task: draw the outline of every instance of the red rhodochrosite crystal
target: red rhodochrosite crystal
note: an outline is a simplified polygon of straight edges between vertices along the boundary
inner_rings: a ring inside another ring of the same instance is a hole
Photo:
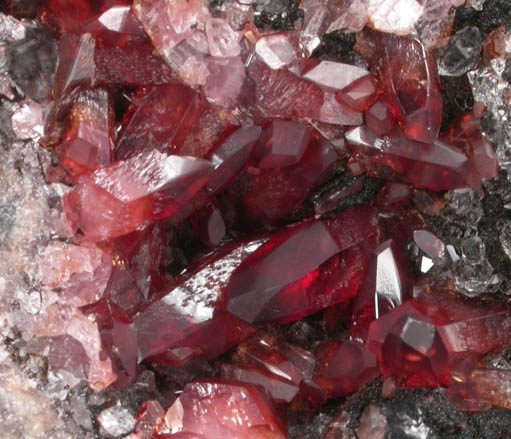
[[[327,60],[321,61],[311,60],[307,66],[303,75],[304,78],[317,84],[335,90],[342,90],[370,73],[368,71],[359,67],[347,64]]]
[[[386,337],[381,349],[382,354],[382,367],[384,374],[390,374],[398,378],[406,378],[406,383],[410,386],[437,387],[441,381],[445,380],[449,359],[447,350],[432,320],[426,317],[417,315],[403,315],[392,327]]]
[[[74,190],[64,198],[64,210],[74,229],[80,229],[84,241],[98,241],[123,235],[178,213],[206,183],[212,168],[209,162],[198,159],[167,155],[154,151],[140,154],[129,159],[80,177]]]
[[[214,171],[206,187],[210,193],[215,193],[230,181],[247,162],[255,145],[261,134],[261,128],[257,126],[250,126],[252,127],[240,128],[237,130],[218,146],[212,150],[208,156],[214,167]]]
[[[379,371],[375,356],[360,343],[351,341],[343,341],[331,340],[321,344],[317,349],[316,354],[316,358],[318,366],[315,371],[313,381],[319,385],[327,398],[346,396],[356,391],[360,388],[379,375]]]
[[[249,384],[258,385],[264,388],[275,402],[279,404],[284,403],[290,403],[299,392],[299,385],[298,385],[259,366],[252,364],[232,364],[221,364],[221,377],[226,380],[231,381],[237,381]]]
[[[118,5],[107,9],[98,16],[92,19],[84,25],[82,32],[86,32],[91,33],[100,45],[125,47],[147,41],[148,39],[141,25],[134,15],[130,6]]]
[[[114,132],[112,112],[110,105],[108,92],[103,89],[93,89],[80,93],[70,111],[70,125],[58,148],[61,152],[60,161],[72,176],[88,171],[111,165],[113,161],[113,154]]]
[[[404,255],[397,245],[391,240],[386,240],[375,251],[368,269],[366,276],[359,293],[354,301],[353,318],[353,330],[357,332],[375,319],[400,305],[406,300],[411,298],[411,285],[409,268]]]
[[[205,244],[213,247],[220,244],[225,234],[226,229],[224,220],[221,212],[219,208],[212,204],[206,206],[194,215],[192,221],[197,234],[199,237]]]
[[[244,362],[233,367],[222,365],[223,378],[231,377],[243,382],[262,385],[276,402],[291,402],[296,396],[301,388],[310,384],[316,363],[315,357],[309,352],[290,344],[281,342],[270,337],[256,335],[238,346],[236,357]]]
[[[123,122],[123,127],[117,142],[115,155],[118,160],[131,157],[141,152],[155,149],[163,152],[178,153],[188,136],[190,131],[198,122],[208,105],[203,96],[191,88],[177,84],[169,84],[163,86],[139,89],[133,98]]]
[[[297,320],[327,307],[354,297],[357,293],[364,270],[364,262],[365,253],[357,244],[366,242],[376,232],[374,210],[362,208],[345,212],[337,218],[331,220],[307,222],[283,231],[272,238],[268,243],[244,260],[233,273],[226,289],[227,310],[234,315],[251,324],[262,325],[282,323]]]
[[[302,159],[297,165],[281,168],[265,169],[253,176],[250,190],[243,197],[242,201],[246,216],[249,222],[268,224],[276,223],[291,214],[294,209],[300,205],[316,186],[320,184],[326,173],[338,157],[332,145],[326,140],[314,139],[309,145]]]
[[[122,320],[129,322],[136,313],[167,287],[165,269],[167,241],[163,226],[158,223],[145,229],[140,232],[136,231],[113,240],[112,259],[112,272],[108,287],[106,298],[112,314]]]
[[[258,249],[266,241],[262,238],[227,246],[208,258],[177,287],[171,290],[162,298],[151,305],[134,320],[133,328],[138,339],[139,360],[158,356],[159,360],[172,365],[179,365],[194,355],[210,358],[214,358],[253,333],[254,329],[228,313],[221,311],[219,303],[233,270],[249,255]],[[136,345],[129,349],[137,349]]]
[[[219,380],[201,380],[187,384],[179,397],[166,413],[163,425],[159,425],[157,438],[185,438],[181,434],[191,434],[193,438],[202,439],[285,439],[287,435],[286,428],[267,396],[256,386],[236,383]]]
[[[433,190],[441,190],[480,186],[482,177],[473,161],[460,150],[438,139],[429,144],[420,142],[415,142],[406,138],[397,128],[379,138],[366,127],[356,127],[345,135],[349,143],[354,146],[357,153],[357,158],[365,164],[367,169],[373,174],[402,180],[415,186]]]
[[[365,111],[365,118],[368,128],[377,135],[381,135],[391,130],[394,123],[391,111],[388,105],[384,101],[380,100],[373,105]]]
[[[292,118],[307,118],[318,119],[324,100],[324,93],[321,87],[297,76],[290,71],[284,69],[274,70],[259,60],[255,60],[250,65],[247,70],[249,76],[253,83],[253,93],[250,97],[249,104],[255,108],[262,119],[281,118],[285,119]]]
[[[436,294],[422,293],[417,299],[412,300],[413,306],[432,319],[435,323],[449,353],[454,354],[463,353],[484,354],[502,349],[510,344],[506,329],[511,323],[511,315],[510,311],[497,306],[488,305],[484,306],[477,306],[469,301],[445,292],[440,291]]]
[[[439,79],[434,59],[418,39],[406,37],[399,37],[388,35],[374,34],[368,37],[372,46],[372,62],[383,86],[386,96],[392,107],[392,113],[399,123],[406,137],[410,139],[426,143],[433,142],[438,135],[441,123],[443,105]]]
[[[299,163],[308,145],[311,135],[307,127],[295,121],[284,121],[276,120],[264,129],[263,133],[255,149],[254,154],[260,168],[278,168]]]
[[[135,431],[129,435],[128,435],[126,439],[151,439],[154,430],[157,425],[160,424],[165,414],[164,410],[158,401],[149,400],[145,402],[138,411],[137,415]]]
[[[365,111],[373,104],[377,97],[377,88],[374,79],[370,76],[366,76],[352,83],[337,93],[336,97],[338,101],[352,111]]]

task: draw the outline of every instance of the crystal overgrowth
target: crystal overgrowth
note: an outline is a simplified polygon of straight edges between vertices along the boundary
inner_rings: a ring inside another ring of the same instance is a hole
[[[476,304],[454,294],[455,286],[468,297],[500,283],[492,277],[497,248],[483,244],[476,234],[478,220],[470,222],[470,230],[451,241],[444,230],[428,230],[426,222],[438,228],[435,216],[462,192],[432,192],[459,189],[468,193],[490,192],[488,180],[498,176],[497,158],[504,163],[501,143],[498,156],[480,129],[488,124],[481,103],[450,127],[443,126],[444,106],[438,73],[456,78],[485,61],[479,29],[464,29],[447,39],[454,1],[370,0],[302,2],[305,18],[281,32],[258,29],[253,21],[264,9],[281,7],[267,2],[215,2],[168,0],[103,1],[99,2],[48,0],[32,11],[56,39],[15,22],[7,39],[10,76],[18,88],[33,99],[14,109],[13,134],[26,141],[40,135],[53,156],[41,161],[61,197],[64,217],[58,217],[59,201],[51,200],[59,226],[57,238],[42,252],[37,267],[42,293],[21,301],[22,323],[38,337],[28,348],[47,356],[50,374],[66,375],[70,384],[86,379],[93,388],[136,386],[140,372],[154,371],[164,392],[147,396],[136,421],[124,402],[103,407],[97,421],[106,433],[134,438],[286,438],[285,412],[317,409],[328,400],[355,393],[382,372],[387,381],[402,386],[448,387],[447,394],[455,404],[483,408],[491,404],[511,407],[505,393],[510,378],[483,365],[485,355],[508,347],[509,309],[493,304]],[[355,49],[318,59],[311,56],[325,32],[340,31],[336,38],[356,41]],[[371,405],[360,419],[359,436],[370,435],[372,420],[385,430],[384,412]],[[37,85],[28,80],[22,55],[34,54]],[[507,73],[494,63],[487,79],[497,84]],[[506,102],[484,102],[497,115]],[[59,58],[53,82],[51,55],[58,51]],[[473,370],[458,360],[472,357]],[[468,214],[482,217],[482,205]],[[488,398],[479,381],[494,391]],[[473,273],[483,266],[485,281]],[[26,113],[37,115],[37,121],[27,121]],[[23,2],[16,0],[8,8],[19,8]]]

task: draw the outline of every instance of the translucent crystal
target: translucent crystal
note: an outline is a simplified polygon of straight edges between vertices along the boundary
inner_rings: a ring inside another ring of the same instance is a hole
[[[464,257],[468,260],[472,262],[476,262],[484,258],[485,254],[485,246],[483,241],[477,236],[465,239],[461,244],[461,249]]]
[[[117,404],[107,409],[102,411],[98,418],[98,422],[103,430],[110,435],[116,437],[124,435],[130,432],[135,426],[135,418],[119,401]]]
[[[441,212],[448,218],[452,219],[457,218],[462,221],[467,225],[474,225],[479,222],[483,215],[483,211],[479,195],[476,191],[469,189],[460,189],[449,192],[447,208]]]
[[[503,226],[500,233],[500,239],[502,247],[507,256],[511,259],[511,222],[507,221]]]
[[[441,50],[437,58],[438,71],[440,75],[449,76],[459,76],[478,66],[482,45],[482,40],[480,32],[477,27],[467,27],[457,32],[450,38],[447,46]]]
[[[472,264],[468,264],[462,260],[457,263],[454,268],[455,280],[455,284],[458,291],[469,297],[475,297],[485,292],[492,280],[493,268],[487,259],[485,258]]]

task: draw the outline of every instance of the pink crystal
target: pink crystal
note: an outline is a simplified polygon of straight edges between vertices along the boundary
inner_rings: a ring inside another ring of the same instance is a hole
[[[289,33],[276,33],[263,36],[258,40],[255,46],[255,52],[259,58],[263,61],[272,69],[279,69],[290,66],[297,60],[297,54],[293,38],[293,34]]]
[[[244,64],[239,57],[231,57],[227,58],[214,58],[208,61],[208,68],[209,74],[204,87],[204,92],[208,100],[215,104],[226,107],[231,107],[236,105],[244,83],[246,75]]]
[[[376,29],[383,32],[387,32],[399,35],[406,35],[412,32],[415,24],[422,15],[424,8],[424,2],[417,0],[367,0],[367,9],[371,25]]]
[[[180,42],[192,36],[197,29],[203,27],[207,10],[203,10],[203,4],[201,0],[191,0],[186,2],[161,0],[152,1],[146,0],[135,0],[132,7],[136,16],[143,26],[145,31],[150,37],[154,45],[161,55],[168,59],[171,50]]]
[[[108,254],[103,252],[95,246],[83,247],[56,241],[46,248],[44,255],[39,263],[39,270],[41,274],[41,280],[44,285],[54,288],[60,288],[62,297],[71,305],[78,307],[92,303],[100,299],[105,291],[112,269],[111,259]]]
[[[234,31],[231,27],[225,20],[218,18],[208,18],[206,21],[205,27],[210,54],[215,57],[235,57],[239,55],[241,51],[240,43],[241,37],[241,33]]]
[[[188,433],[195,437],[203,439],[257,439],[261,438],[270,439],[285,439],[288,431],[270,401],[262,391],[256,386],[219,380],[203,380],[188,383],[175,403],[170,407],[165,416],[165,427],[173,434],[169,437],[179,437],[179,433]]]
[[[30,100],[21,106],[12,116],[12,127],[13,131],[18,138],[23,139],[31,138],[37,140],[42,136],[44,131],[43,108],[39,103]]]
[[[361,68],[353,65],[330,61],[311,61],[302,76],[306,79],[315,83],[321,86],[336,90],[342,90],[359,79],[369,74],[367,70]]]
[[[383,414],[381,407],[371,403],[364,410],[360,419],[360,424],[357,431],[357,435],[358,439],[384,439],[387,428],[387,420]]]
[[[126,161],[122,161],[111,166],[80,177],[74,190],[63,199],[63,209],[75,230],[79,228],[85,241],[97,241],[120,236],[178,213],[206,183],[212,168],[209,162],[203,160],[167,155],[155,151],[140,154]]]

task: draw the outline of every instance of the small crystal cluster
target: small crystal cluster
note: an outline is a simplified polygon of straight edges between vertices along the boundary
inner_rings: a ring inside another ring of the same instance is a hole
[[[97,2],[46,0],[37,5],[12,0],[7,10],[17,16],[37,18],[37,23],[1,16],[8,73],[0,75],[0,93],[9,100],[22,93],[27,99],[10,107],[12,135],[41,151],[38,160],[55,205],[51,212],[52,237],[44,228],[38,240],[45,241],[32,262],[37,290],[26,293],[15,322],[25,333],[23,350],[46,360],[48,381],[58,399],[71,400],[68,390],[87,382],[88,406],[96,411],[95,425],[103,436],[136,439],[283,439],[291,437],[286,418],[300,412],[320,411],[330,399],[350,396],[383,375],[383,393],[391,396],[397,388],[440,388],[456,408],[474,413],[495,406],[510,408],[511,369],[493,367],[486,359],[510,347],[511,310],[489,296],[479,304],[472,297],[503,289],[504,278],[495,265],[495,252],[479,234],[487,222],[483,200],[511,166],[511,146],[506,58],[510,39],[504,30],[486,39],[478,27],[463,28],[448,37],[459,0],[367,0],[302,2],[302,16],[291,30],[272,31],[255,26],[262,13],[284,16],[277,2],[225,0],[221,5],[200,0],[102,0]],[[459,114],[452,126],[445,126],[441,78],[462,78],[467,72],[476,102],[471,113]],[[361,415],[357,438],[384,438],[389,419],[378,404],[369,404]],[[357,32],[351,57],[316,56],[326,33]],[[344,411],[323,425],[323,438],[356,437]],[[499,251],[511,258],[511,221],[499,229]],[[323,330],[309,342],[288,335],[297,328],[317,326]],[[138,399],[108,402],[108,394],[138,394]],[[406,432],[415,421],[403,414],[397,423]],[[461,231],[457,234],[434,229],[439,222]],[[73,412],[88,410],[76,400]],[[371,184],[374,194],[363,198]]]

